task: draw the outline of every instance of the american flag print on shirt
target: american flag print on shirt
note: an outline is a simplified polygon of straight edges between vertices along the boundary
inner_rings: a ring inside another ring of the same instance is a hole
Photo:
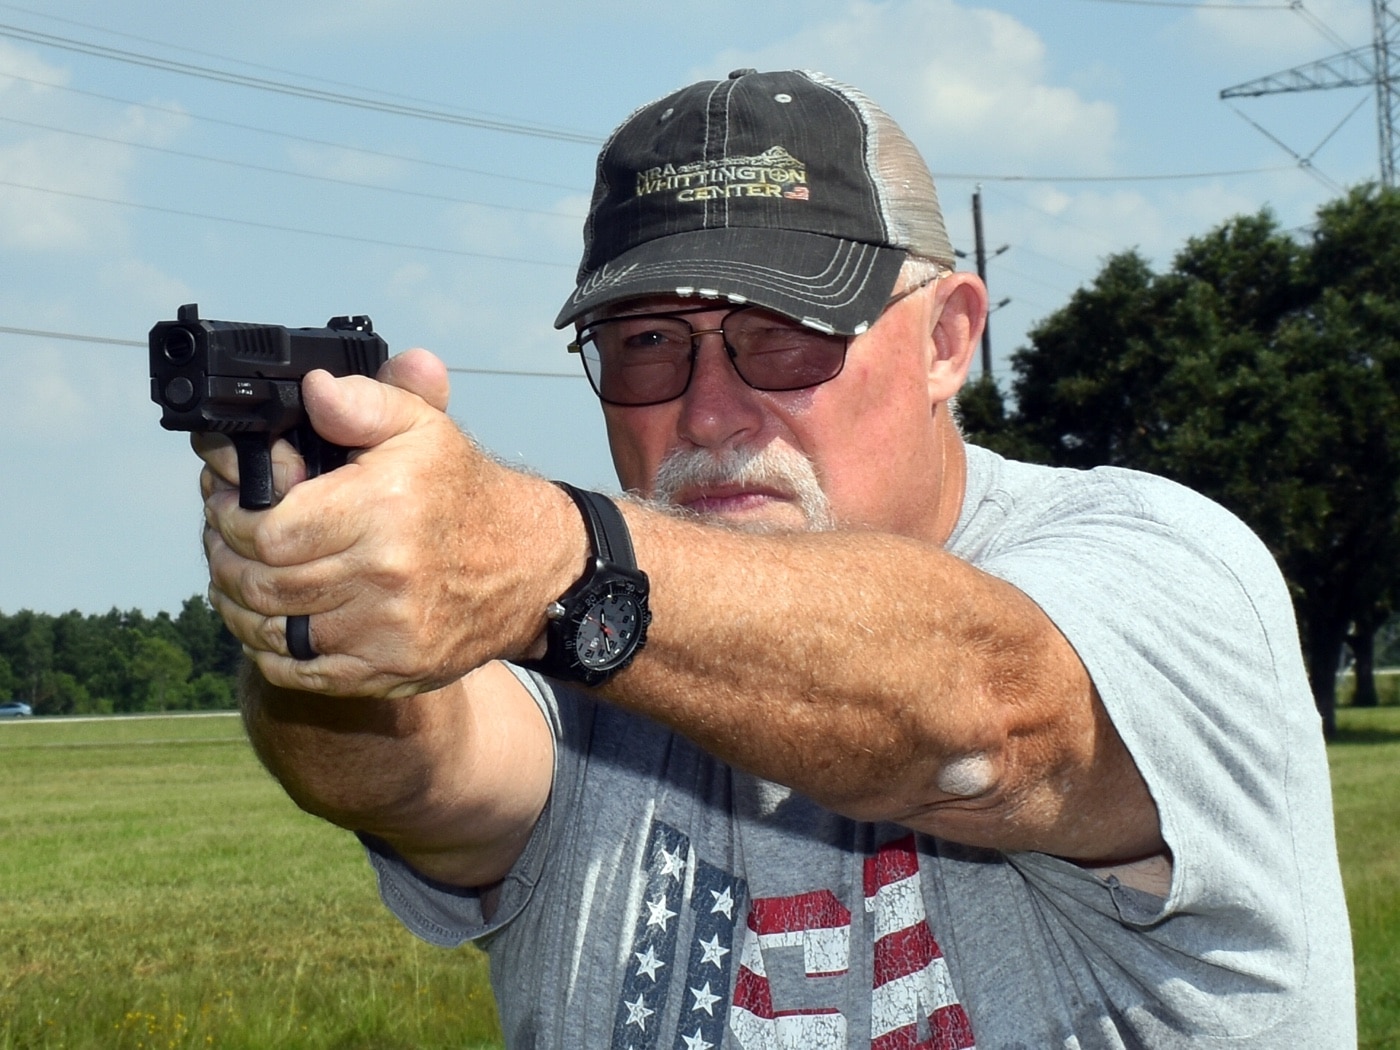
[[[764,958],[783,951],[800,952],[803,973],[810,979],[851,978],[852,911],[828,888],[790,896],[747,899],[746,881],[694,855],[687,835],[661,821],[653,821],[643,855],[643,891],[614,1022],[612,1050],[722,1050],[841,1050],[868,1045],[873,1050],[976,1050],[970,1021],[955,992],[945,958],[928,923],[919,880],[919,859],[912,835],[886,845],[864,861],[863,907],[870,936],[870,1039],[848,1031],[848,1019],[837,1005],[790,1009],[775,1001]]]

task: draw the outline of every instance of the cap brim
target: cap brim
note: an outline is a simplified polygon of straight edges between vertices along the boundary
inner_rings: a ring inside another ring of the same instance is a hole
[[[554,322],[558,329],[605,306],[638,297],[654,295],[700,296],[754,304],[841,334],[857,334],[877,318],[894,285],[907,252],[803,231],[734,227],[680,233],[650,241],[610,261],[598,270],[584,276]]]

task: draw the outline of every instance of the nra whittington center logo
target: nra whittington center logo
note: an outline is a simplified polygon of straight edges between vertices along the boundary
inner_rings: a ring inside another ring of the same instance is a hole
[[[665,193],[674,194],[677,201],[688,202],[747,197],[776,197],[804,201],[809,199],[806,165],[780,146],[773,146],[761,155],[701,161],[679,166],[669,164],[652,168],[637,175],[637,196]]]

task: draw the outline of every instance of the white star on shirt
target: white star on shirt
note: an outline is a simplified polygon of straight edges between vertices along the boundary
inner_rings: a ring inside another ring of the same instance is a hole
[[[660,926],[664,933],[667,928],[667,924],[670,918],[675,917],[677,913],[671,911],[666,907],[667,902],[664,896],[657,900],[645,902],[650,914],[647,923],[648,927],[655,925]]]
[[[679,879],[684,875],[685,861],[682,853],[671,854],[663,848],[661,852],[661,870],[659,874],[664,877],[670,875]]]
[[[715,902],[710,914],[721,913],[732,921],[733,917],[734,900],[730,888],[726,887],[722,893],[717,891],[710,891]]]
[[[637,1024],[644,1032],[647,1018],[656,1012],[647,1007],[643,996],[640,993],[636,1002],[623,1001],[628,1010],[629,1015],[627,1025]]]
[[[638,974],[644,973],[655,983],[657,970],[664,967],[665,963],[656,957],[652,947],[649,945],[645,953],[634,953],[638,963]]]
[[[730,949],[721,946],[717,932],[709,942],[699,941],[702,948],[701,965],[707,962],[712,963],[718,968],[722,968],[722,956],[729,954]]]
[[[698,1027],[693,1036],[681,1036],[686,1045],[687,1050],[713,1050],[714,1045],[704,1041],[701,1031]]]
[[[709,981],[702,989],[692,988],[688,989],[694,998],[694,1002],[691,1011],[696,1012],[702,1010],[713,1017],[713,1007],[715,1003],[719,1002],[721,997],[711,994]]]

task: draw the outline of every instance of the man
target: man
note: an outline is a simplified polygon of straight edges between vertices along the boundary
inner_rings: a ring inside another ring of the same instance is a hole
[[[484,941],[509,1047],[1342,1047],[1354,1042],[1350,949],[1332,831],[1327,767],[1284,586],[1258,540],[1222,509],[1163,480],[1116,470],[1076,473],[1014,464],[962,442],[950,410],[986,320],[986,289],[954,264],[930,176],[903,132],[861,94],[816,74],[746,72],[689,87],[634,113],[602,150],[578,287],[560,315],[600,397],[624,498],[615,502],[509,470],[485,457],[447,420],[445,370],[422,350],[391,360],[378,382],[313,373],[303,384],[309,415],[324,438],[361,449],[348,466],[307,482],[285,445],[276,459],[285,499],[267,513],[237,509],[233,456],[211,442],[204,452],[212,600],[251,655],[245,719],[259,753],[301,806],[361,834],[388,904],[416,934],[442,945]]]

